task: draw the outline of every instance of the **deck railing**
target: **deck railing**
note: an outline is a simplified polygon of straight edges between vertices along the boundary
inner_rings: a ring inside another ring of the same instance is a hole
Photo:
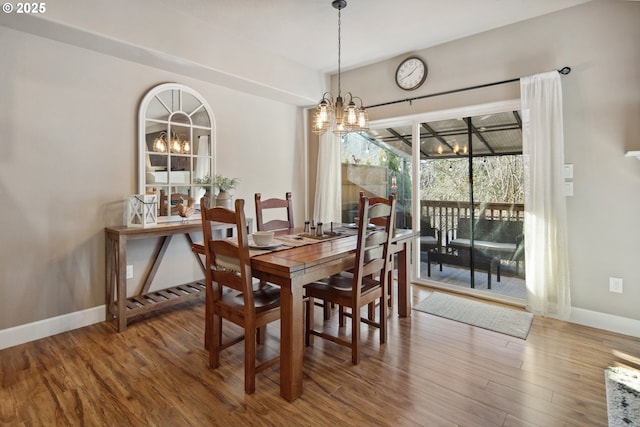
[[[465,219],[472,217],[471,207],[469,202],[459,201],[448,201],[420,200],[420,211],[422,219],[428,218],[431,226],[439,230],[444,244],[444,240],[448,230],[457,229],[460,218]],[[474,203],[473,210],[473,217],[478,218],[494,220],[511,221],[524,221],[524,204],[500,203],[489,203],[480,202]]]

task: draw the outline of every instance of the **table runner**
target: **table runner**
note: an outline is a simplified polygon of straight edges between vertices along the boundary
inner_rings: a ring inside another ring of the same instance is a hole
[[[250,256],[255,256],[277,251],[298,247],[330,240],[346,237],[356,234],[358,230],[354,230],[345,227],[341,227],[334,229],[335,234],[334,236],[326,235],[321,239],[318,238],[308,237],[303,234],[275,235],[271,246],[264,249],[256,247],[251,235],[248,236],[248,241],[250,248]],[[281,246],[271,247],[278,244],[279,242]],[[236,238],[229,238],[233,242]]]

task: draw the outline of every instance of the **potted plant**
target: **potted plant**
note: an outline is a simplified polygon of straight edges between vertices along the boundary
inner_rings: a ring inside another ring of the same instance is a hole
[[[210,175],[207,175],[202,178],[195,178],[194,181],[195,184],[200,184],[200,188],[204,190],[204,197],[209,201],[213,200],[212,199],[213,190],[212,179]],[[208,208],[210,205],[210,201],[207,206]]]
[[[222,206],[232,210],[232,197],[229,193],[229,190],[235,189],[239,182],[239,178],[231,178],[225,177],[221,175],[216,175],[213,184],[217,187],[219,191],[216,200],[216,206]]]

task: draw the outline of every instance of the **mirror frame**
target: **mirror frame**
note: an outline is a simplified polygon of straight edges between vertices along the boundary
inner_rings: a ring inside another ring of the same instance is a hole
[[[188,129],[190,146],[189,154],[181,154],[180,157],[189,164],[188,175],[188,183],[181,182],[179,186],[187,188],[190,196],[197,197],[192,190],[205,188],[194,182],[195,178],[193,162],[197,159],[208,158],[208,166],[210,178],[215,176],[215,157],[216,153],[215,118],[207,101],[197,92],[185,85],[174,83],[165,83],[154,87],[146,93],[141,101],[138,112],[138,188],[139,194],[147,194],[151,184],[147,182],[148,171],[147,167],[150,163],[149,156],[154,154],[147,143],[147,127],[149,119],[158,125],[158,129],[152,133],[163,133],[172,136],[172,127]],[[153,191],[148,194],[157,194],[158,205],[157,218],[158,223],[184,220],[183,218],[171,212],[171,197],[172,185],[171,180],[172,156],[176,156],[168,146],[167,153],[167,165],[164,170],[167,174],[167,182],[159,185],[153,185]],[[208,133],[210,149],[208,155],[202,156],[195,155],[194,129],[201,133]],[[163,119],[149,116],[149,106],[154,100],[158,101],[166,111],[167,119]],[[192,116],[203,109],[207,112],[209,122],[208,126],[193,124]],[[184,95],[190,95],[200,103],[193,111],[182,111],[183,105]],[[166,187],[168,191],[166,195],[168,215],[160,215],[163,201],[156,192],[157,187]],[[161,96],[167,92],[171,94],[171,102],[163,102]],[[199,206],[199,196],[194,202]],[[181,121],[175,120],[176,117],[181,117]],[[173,100],[177,94],[177,103]],[[171,138],[169,137],[166,142],[169,143]]]

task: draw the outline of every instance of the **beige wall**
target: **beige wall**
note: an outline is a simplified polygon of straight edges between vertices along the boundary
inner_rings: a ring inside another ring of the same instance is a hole
[[[637,124],[640,118],[640,2],[597,1],[552,14],[413,53],[425,59],[429,68],[429,76],[423,87],[413,92],[404,92],[395,86],[394,73],[399,61],[409,54],[384,62],[342,73],[342,89],[362,97],[368,105],[525,76],[570,66],[572,73],[562,78],[564,99],[565,161],[574,164],[574,197],[567,198],[570,246],[572,304],[574,308],[640,320],[640,269],[638,265],[640,258],[640,161],[624,157],[626,150],[640,150],[640,132]],[[429,112],[510,99],[519,98],[519,85],[515,83],[489,88],[378,108],[368,111],[372,120]],[[624,294],[608,292],[609,276],[624,278]]]
[[[0,36],[0,48],[3,52],[0,89],[0,194],[4,211],[0,219],[0,330],[86,309],[104,304],[104,226],[122,223],[123,200],[136,191],[136,117],[138,102],[150,87],[170,80],[191,86],[206,98],[217,117],[218,172],[242,178],[235,196],[247,199],[248,214],[253,210],[253,191],[277,195],[293,191],[297,222],[303,221],[305,188],[314,189],[313,173],[305,184],[303,114],[295,105],[321,91],[322,78],[297,67],[298,77],[285,76],[259,58],[269,87],[287,89],[301,95],[288,102],[271,93],[260,98],[260,88],[208,84],[197,78],[220,66],[239,67],[243,64],[209,63],[206,69],[145,56],[161,65],[142,66],[119,45],[107,45],[110,56],[90,50],[101,44],[90,38],[75,38],[67,26],[50,29],[62,40],[69,36],[70,45],[10,29],[16,22],[0,16]],[[640,211],[640,161],[624,157],[625,150],[640,150],[637,122],[640,116],[640,53],[636,41],[640,39],[640,2],[596,2],[418,52],[431,68],[426,85],[409,96],[431,93],[542,72],[568,65],[574,70],[564,78],[566,161],[575,165],[575,196],[568,199],[573,306],[577,308],[639,320],[640,278],[638,263],[640,232],[636,213]],[[399,58],[344,73],[342,86],[372,104],[407,97],[392,80]],[[371,110],[372,120],[515,98],[519,92],[516,84]],[[200,273],[180,238],[170,249],[171,261],[161,272],[169,283]],[[137,275],[129,285],[135,289],[153,242],[140,242],[130,247],[130,260]],[[608,276],[623,277],[625,294],[608,293]],[[29,17],[34,33],[51,27]],[[308,160],[311,171],[316,170],[312,142]],[[63,11],[46,15],[53,21],[64,21]],[[83,17],[89,11],[74,9],[71,15]],[[132,13],[142,13],[144,8],[133,7]],[[170,53],[178,46],[167,46]]]
[[[203,10],[199,17],[189,13],[182,13],[176,8],[156,0],[139,0],[132,2],[125,0],[55,0],[55,4],[49,5],[43,14],[0,13],[0,25],[125,59],[228,87],[233,87],[237,90],[295,105],[309,105],[314,102],[318,93],[322,93],[327,83],[322,73],[248,44],[242,40],[242,27],[238,27],[239,34],[229,34],[215,22],[224,18],[224,6],[217,7],[214,16],[208,17]],[[192,10],[199,5],[190,3],[183,6]],[[168,30],[179,26],[179,31]]]
[[[0,26],[0,49],[3,53],[0,90],[0,148],[0,198],[5,206],[0,225],[0,330],[105,304],[104,227],[123,223],[124,199],[137,191],[136,121],[138,104],[148,89],[159,83],[173,81],[188,85],[200,93],[211,105],[217,124],[217,172],[242,179],[234,195],[246,199],[246,215],[254,217],[253,191],[260,191],[265,195],[304,194],[303,148],[301,133],[301,112],[295,106],[251,95],[10,29]],[[182,238],[171,243],[167,265],[162,266],[156,287],[188,280],[201,273]],[[128,283],[131,290],[137,287],[142,271],[148,268],[148,256],[154,242],[145,241],[131,244],[128,263],[133,264],[136,277]],[[302,198],[295,198],[296,215],[301,222],[304,210]],[[243,122],[248,116],[250,125]]]

